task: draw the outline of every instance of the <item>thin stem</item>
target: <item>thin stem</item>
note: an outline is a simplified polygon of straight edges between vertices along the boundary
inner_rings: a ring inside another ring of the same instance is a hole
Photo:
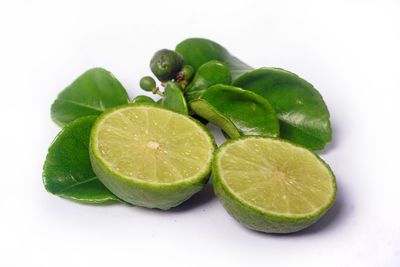
[[[163,97],[164,95],[164,93],[160,91],[158,91],[155,93]]]
[[[157,94],[161,96],[164,96],[164,93],[160,91],[158,87],[154,87],[152,90],[153,95],[154,94]]]

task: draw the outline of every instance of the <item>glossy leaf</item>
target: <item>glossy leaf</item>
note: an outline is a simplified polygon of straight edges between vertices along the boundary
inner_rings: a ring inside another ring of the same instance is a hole
[[[118,198],[107,189],[99,180],[93,172],[89,156],[89,138],[91,128],[97,116],[87,116],[76,120],[65,126],[57,136],[49,148],[43,169],[43,182],[47,191],[53,194],[81,202],[90,203],[99,203],[111,200],[118,200]]]
[[[327,143],[331,141],[331,137],[332,133],[330,123],[328,110],[319,92],[309,83],[295,74],[282,69],[272,68],[261,68],[244,74],[234,81],[234,85],[261,95],[269,101],[276,111],[280,121],[281,137],[314,150],[320,150],[324,148]]]
[[[237,58],[233,56],[223,47],[217,43],[210,40],[205,39],[201,38],[190,38],[185,40],[177,45],[175,50],[183,56],[185,65],[191,65],[196,71],[205,63],[212,60],[217,60],[225,63],[231,72],[233,80],[234,79],[244,73],[254,69]]]
[[[117,79],[107,70],[100,68],[95,68],[87,71],[79,77],[69,86],[62,91],[54,102],[51,108],[51,116],[54,122],[61,126],[73,121],[78,118],[90,115],[98,115],[107,109],[119,105],[129,103],[129,98],[126,91]]]
[[[138,95],[140,96],[136,96],[132,101],[132,103],[139,103],[137,102],[144,103],[155,103],[155,101],[150,97],[143,95]]]
[[[167,82],[164,93],[164,96],[161,102],[162,105],[181,114],[188,115],[188,108],[186,100],[180,88],[175,83],[171,82]]]
[[[185,89],[185,95],[188,102],[197,98],[209,87],[216,84],[223,84],[230,85],[232,78],[229,70],[226,65],[216,60],[211,61],[207,62],[200,66],[195,75],[192,81]]]
[[[194,112],[211,122],[217,125],[227,133],[232,138],[244,135],[259,135],[275,137],[279,136],[279,124],[276,114],[274,110],[267,100],[254,93],[236,87],[224,85],[215,85],[208,88],[198,99],[194,100],[189,103]]]

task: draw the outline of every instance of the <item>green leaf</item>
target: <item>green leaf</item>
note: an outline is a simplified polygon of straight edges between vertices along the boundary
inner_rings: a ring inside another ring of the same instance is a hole
[[[129,103],[129,98],[126,91],[117,79],[107,70],[100,68],[95,68],[87,71],[79,77],[69,86],[62,91],[54,102],[51,108],[51,117],[54,122],[61,126],[73,121],[78,118],[90,115],[98,115],[107,109],[119,105]]]
[[[236,87],[218,84],[210,87],[197,99],[189,102],[191,109],[202,117],[218,126],[228,134],[232,139],[243,135],[259,135],[275,137],[279,136],[279,123],[275,111],[266,99],[254,93]]]
[[[229,70],[225,64],[221,62],[216,60],[211,61],[207,62],[200,66],[195,75],[192,81],[185,89],[185,96],[188,102],[197,98],[209,87],[216,84],[222,84],[231,85],[232,77]]]
[[[282,69],[272,68],[261,68],[256,70],[246,73],[235,80],[233,84],[234,85],[256,93],[262,96],[268,100],[274,108],[280,121],[281,133],[281,137],[314,150],[320,150],[324,148],[327,143],[331,141],[332,132],[330,123],[328,110],[319,92],[309,83],[295,74]]]
[[[174,83],[169,81],[166,85],[164,93],[164,96],[161,102],[161,105],[166,107],[179,113],[186,115],[188,115],[188,108],[187,103],[183,94],[180,88]]]
[[[254,69],[237,58],[233,56],[223,47],[217,43],[210,40],[205,39],[201,38],[190,38],[185,40],[177,45],[175,50],[183,56],[185,65],[191,65],[196,71],[205,63],[212,60],[217,60],[225,63],[231,72],[233,80],[234,79],[244,73]]]
[[[137,96],[133,99],[131,103],[155,103],[155,101],[150,97],[144,95],[141,95]]]
[[[89,157],[89,138],[91,128],[97,116],[87,116],[76,120],[65,126],[57,136],[49,148],[43,169],[43,182],[47,191],[53,194],[81,202],[90,203],[99,203],[111,200],[119,200],[116,196],[109,191],[99,180],[93,171]]]

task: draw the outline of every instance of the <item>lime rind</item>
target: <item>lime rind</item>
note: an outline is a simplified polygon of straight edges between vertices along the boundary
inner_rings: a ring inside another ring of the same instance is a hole
[[[91,161],[93,169],[99,178],[108,189],[123,200],[135,205],[151,208],[157,208],[166,210],[177,205],[188,199],[194,194],[201,190],[208,180],[211,169],[212,159],[217,146],[213,137],[206,127],[196,120],[188,116],[183,115],[161,106],[157,104],[147,103],[132,103],[113,108],[108,110],[98,117],[92,128],[89,148]],[[208,160],[203,169],[193,176],[175,182],[167,183],[154,183],[132,178],[128,178],[113,170],[109,167],[99,155],[99,152],[94,141],[96,136],[96,130],[103,118],[109,114],[118,110],[131,107],[152,107],[165,110],[172,113],[177,114],[177,116],[183,116],[196,124],[208,137],[212,149]]]
[[[314,210],[318,209],[314,207],[313,211],[309,212],[303,212],[300,214],[293,213],[287,212],[278,212],[267,209],[269,208],[264,208],[260,206],[259,205],[258,209],[265,212],[270,214],[274,214],[278,216],[286,216],[291,218],[296,217],[304,217],[311,216],[315,213]],[[323,163],[324,169],[326,172],[327,176],[332,177],[333,174],[328,165],[322,161],[323,160],[315,156],[317,155],[311,151],[300,146],[299,145],[295,146],[291,143],[294,147],[290,149],[297,149],[302,152],[308,153],[315,157],[318,161],[319,163]],[[332,190],[330,195],[331,197],[326,200],[328,201],[324,201],[324,205],[329,205],[331,198],[334,194],[334,190]],[[270,138],[269,142],[270,141],[276,141],[276,143],[288,143],[290,142],[286,142],[281,139],[281,140]],[[238,196],[237,198],[241,200],[242,202],[246,202],[246,199],[242,197]],[[220,150],[221,155],[225,152],[225,151],[227,147],[225,145],[221,152]],[[243,140],[234,140],[237,142],[230,142],[233,143],[238,143],[246,141],[242,139]],[[331,185],[335,182],[333,178],[331,178],[329,184]],[[221,166],[221,162],[218,162],[217,165]],[[230,191],[235,191],[235,190],[231,188]],[[229,185],[226,186],[229,188]],[[261,171],[260,174],[261,176]]]
[[[314,223],[324,215],[333,204],[336,198],[337,186],[334,174],[328,164],[327,164],[314,152],[301,146],[280,138],[276,138],[260,136],[243,136],[235,139],[229,140],[219,147],[214,157],[212,165],[212,180],[214,188],[214,192],[230,215],[235,218],[238,222],[251,229],[268,233],[290,233],[298,231],[308,227]],[[291,215],[279,214],[256,207],[248,203],[235,195],[229,187],[223,181],[218,164],[221,156],[225,148],[230,144],[248,138],[255,138],[270,139],[288,143],[296,147],[309,151],[326,167],[332,179],[333,190],[331,197],[325,206],[321,207],[314,213],[303,215]]]
[[[157,208],[167,210],[180,204],[190,198],[191,196],[200,191],[207,182],[209,177],[209,172],[204,172],[199,175],[197,179],[190,181],[185,181],[178,184],[169,185],[161,184],[149,184],[142,182],[137,182],[137,180],[128,179],[118,174],[96,161],[91,150],[91,160],[93,169],[98,176],[100,180],[109,190],[120,198],[131,204],[149,208]],[[135,192],[134,194],[126,192]]]
[[[121,112],[124,107],[128,108],[134,106],[153,106],[159,109],[163,109],[171,112],[178,113],[166,107],[160,107],[159,105],[150,103],[132,103],[130,104],[122,105],[109,110],[105,112],[100,116],[97,119],[93,125],[91,133],[91,136],[90,140],[94,140],[95,132],[104,117],[106,117],[108,113],[111,113],[117,110]],[[214,150],[209,156],[210,160],[200,173],[200,175],[203,173],[209,172],[211,165],[214,152],[217,147],[214,138],[206,127],[198,121],[188,116],[184,116],[189,119],[193,122],[205,132],[210,139],[212,146]],[[184,184],[186,182],[190,182],[193,178],[199,175],[194,175],[178,181],[165,183],[160,182],[156,183],[151,183],[141,180],[137,179],[133,177],[125,178],[123,174],[115,171],[111,171],[121,177],[128,180],[135,180],[135,182],[145,184],[152,184],[156,186]],[[98,150],[94,148],[93,142],[90,142],[90,149],[97,154]],[[103,165],[107,166],[109,164],[103,161],[100,156],[99,159]]]

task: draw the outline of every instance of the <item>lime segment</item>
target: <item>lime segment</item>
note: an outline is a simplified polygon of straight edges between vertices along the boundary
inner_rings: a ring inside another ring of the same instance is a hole
[[[199,123],[188,117],[152,104],[138,103],[118,107],[100,116],[93,127],[91,135],[91,156],[93,168],[101,181],[115,194],[124,200],[136,205],[166,209],[177,205],[199,190],[206,181],[210,172],[211,162],[215,146],[214,141],[207,129]]]
[[[314,153],[304,148],[279,139],[260,137],[246,137],[229,141],[219,149],[214,160],[213,169],[214,184],[216,193],[230,214],[240,222],[253,229],[266,232],[286,233],[300,230],[314,223],[333,203],[336,193],[336,184],[334,176],[329,167]]]

